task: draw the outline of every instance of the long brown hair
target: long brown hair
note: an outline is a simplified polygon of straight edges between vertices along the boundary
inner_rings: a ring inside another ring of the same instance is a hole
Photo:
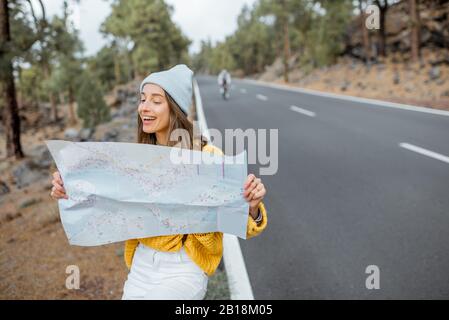
[[[164,89],[163,91],[168,102],[170,113],[169,120],[168,143],[167,141],[168,146],[174,146],[180,142],[181,144],[181,148],[201,150],[207,143],[207,139],[202,135],[199,137],[193,137],[193,124],[187,117],[174,100]],[[145,133],[143,130],[143,123],[138,113],[137,115],[137,122],[138,126],[137,130],[137,142],[140,143],[151,144],[155,145],[157,140],[155,133]],[[185,129],[180,132],[185,134],[178,137],[178,141],[171,141],[170,138],[172,132],[177,129]],[[188,133],[188,137],[184,135]]]

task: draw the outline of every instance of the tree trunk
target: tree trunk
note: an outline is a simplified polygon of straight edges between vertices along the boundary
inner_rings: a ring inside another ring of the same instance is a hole
[[[57,106],[55,99],[54,93],[50,89],[48,93],[48,98],[50,102],[52,114],[51,115],[53,121],[56,122],[58,121]],[[48,81],[50,79],[51,75],[51,68],[48,62],[46,55],[47,54],[43,52],[41,53],[42,57],[42,64],[44,79]]]
[[[363,38],[364,56],[365,64],[367,64],[370,62],[371,58],[370,45],[370,41],[369,37],[368,30],[365,24],[366,14],[365,14],[363,9],[362,0],[359,0],[359,7],[361,19],[361,25]]]
[[[21,90],[17,90],[16,95],[16,99],[19,112],[20,114],[20,111],[25,103],[24,100],[24,96]],[[17,64],[16,69],[18,77],[18,82],[21,83],[22,75],[22,69],[20,65],[21,64]],[[14,70],[14,67],[13,68]]]
[[[114,69],[115,83],[116,85],[120,84],[121,80],[120,62],[119,61],[118,54],[116,54],[114,58]]]
[[[132,81],[135,77],[134,71],[133,60],[132,62],[131,52],[127,50],[126,51],[126,56],[128,67],[128,81]]]
[[[74,107],[75,102],[73,90],[74,89],[70,88],[68,93],[69,111],[70,120],[70,124],[73,125],[77,123],[75,112],[75,105]]]
[[[56,99],[54,94],[52,93],[49,94],[51,108],[52,112],[52,119],[55,123],[56,122],[59,120],[58,116]]]
[[[15,156],[17,160],[24,157],[22,149],[20,137],[20,121],[15,89],[12,64],[10,54],[8,47],[11,41],[10,34],[8,4],[7,0],[0,0],[0,47],[7,50],[0,52],[0,83],[2,87],[1,91],[4,104],[3,111],[3,118],[6,137],[6,147],[7,157]]]
[[[379,39],[379,54],[384,57],[386,56],[386,41],[385,22],[385,12],[384,14],[381,10],[380,16],[380,20]]]
[[[419,7],[418,9],[419,4],[419,0],[409,0],[409,6],[411,22],[411,57],[413,61],[417,61],[421,58],[420,51],[420,22]]]
[[[284,80],[287,84],[289,81],[289,69],[290,51],[289,32],[288,19],[285,19],[284,24]]]
[[[385,28],[386,24],[386,15],[389,8],[388,4],[388,0],[384,0],[384,2],[382,6],[379,0],[375,0],[375,4],[379,7],[380,15],[380,28],[378,33],[379,39],[379,54],[384,57],[386,56],[386,32]]]

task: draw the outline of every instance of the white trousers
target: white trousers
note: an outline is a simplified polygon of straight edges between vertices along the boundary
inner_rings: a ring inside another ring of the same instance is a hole
[[[139,243],[134,255],[130,271],[127,279],[124,285],[122,300],[136,300],[140,299],[155,300],[202,300],[206,294],[208,281],[208,276],[199,266],[194,263],[184,250],[184,246],[179,252],[164,252],[156,250]]]

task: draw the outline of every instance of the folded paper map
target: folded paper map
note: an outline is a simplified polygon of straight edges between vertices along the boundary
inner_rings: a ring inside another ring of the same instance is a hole
[[[234,157],[218,155],[199,151],[157,145],[115,142],[72,142],[49,139],[46,143],[61,175],[68,198],[57,200],[62,224],[71,245],[92,246],[132,239],[163,235],[217,232],[230,233],[246,240],[246,235],[249,207],[243,196],[243,187],[247,174],[247,159],[245,151]]]

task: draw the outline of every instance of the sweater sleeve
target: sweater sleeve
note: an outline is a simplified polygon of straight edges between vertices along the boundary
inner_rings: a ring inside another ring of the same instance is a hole
[[[262,215],[262,219],[259,223],[255,222],[251,215],[249,213],[247,228],[247,240],[258,235],[266,228],[267,224],[267,216],[266,209],[262,201],[259,204],[259,209]]]
[[[125,262],[128,269],[130,269],[132,262],[133,256],[138,244],[138,240],[136,239],[130,239],[125,242],[124,257]]]
[[[213,251],[218,247],[215,245],[216,241],[222,241],[223,234],[220,232],[214,232],[212,233],[195,233],[190,235],[196,240],[192,240],[189,236],[189,241],[193,241],[195,243],[195,247],[199,248],[200,246],[202,251],[208,254],[217,254],[218,252]],[[260,202],[259,209],[262,215],[262,220],[258,223],[254,220],[250,214],[248,214],[247,235],[247,240],[256,236],[263,232],[267,226],[267,216],[266,209],[263,203],[264,202]]]

